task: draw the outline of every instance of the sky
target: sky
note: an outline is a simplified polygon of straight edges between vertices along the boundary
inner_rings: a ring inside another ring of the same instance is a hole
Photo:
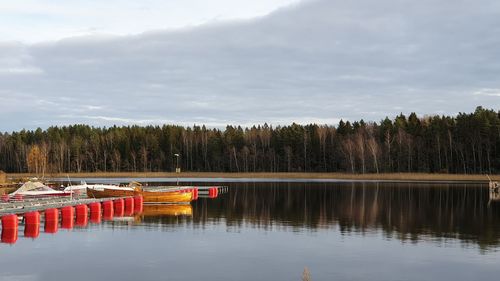
[[[500,0],[377,0],[223,0],[143,1],[121,0],[21,0],[0,2],[0,132],[81,123],[95,126],[169,124],[189,125],[204,124],[213,127],[223,127],[228,124],[238,125],[307,123],[336,124],[340,119],[376,121],[402,113],[416,112],[421,115],[454,114],[473,111],[478,105],[499,110],[500,103]]]

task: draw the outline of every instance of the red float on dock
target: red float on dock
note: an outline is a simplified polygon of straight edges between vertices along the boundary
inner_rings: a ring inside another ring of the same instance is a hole
[[[192,192],[193,196],[192,194],[192,200],[197,200],[198,198],[198,188],[194,187],[196,188],[193,188]]]
[[[35,211],[36,212],[31,212],[24,214],[24,221],[25,225],[24,234],[25,237],[33,238],[37,238],[39,236],[40,228],[40,213]]]
[[[40,224],[26,224],[25,227],[24,232],[24,236],[29,238],[33,238],[34,239],[38,237],[40,233]]]
[[[101,204],[97,202],[93,202],[95,203],[90,203],[89,205],[90,213],[101,213]]]
[[[134,213],[141,213],[143,210],[143,197],[141,196],[135,196],[134,199]]]
[[[16,243],[16,242],[18,238],[18,229],[14,229],[10,228],[12,229],[2,229],[1,238],[1,242],[3,243],[12,244]]]
[[[134,198],[130,197],[124,199],[124,206],[125,204],[124,215],[127,216],[132,216],[134,212]]]
[[[74,207],[70,206],[66,206],[61,208],[61,228],[66,229],[72,229],[74,224]]]
[[[14,228],[17,229],[18,227],[18,219],[17,215],[11,214],[12,215],[7,215],[2,217],[1,219],[2,223],[2,229],[10,229]]]
[[[18,219],[17,215],[6,215],[1,218],[2,224],[1,242],[4,243],[13,244],[17,241],[18,235]]]
[[[35,211],[36,212],[31,212],[24,214],[24,220],[25,224],[40,224],[40,213]]]
[[[209,198],[216,198],[218,195],[218,188],[216,187],[212,187],[210,188],[209,189]]]
[[[102,216],[101,212],[91,212],[90,215],[90,222],[96,224],[97,224],[101,223],[102,217]]]
[[[69,217],[73,218],[75,211],[74,213],[75,208],[71,206],[66,206],[61,208],[61,216],[62,218]]]
[[[102,216],[101,208],[101,204],[96,202],[89,204],[90,212],[90,222],[96,224],[101,223],[101,214]]]
[[[113,201],[114,206],[114,210],[115,216],[120,217],[124,216],[124,199],[122,199],[121,198]]]
[[[59,212],[56,208],[52,208],[50,209],[46,209],[44,213],[45,213],[45,218],[44,231],[47,233],[56,233],[58,230]]]
[[[103,219],[106,220],[111,220],[113,219],[114,211],[113,205],[113,201],[106,201],[102,203],[103,213]]]
[[[87,226],[88,222],[88,207],[89,206],[81,204],[83,205],[78,205],[75,207],[76,211],[76,226],[83,227]]]

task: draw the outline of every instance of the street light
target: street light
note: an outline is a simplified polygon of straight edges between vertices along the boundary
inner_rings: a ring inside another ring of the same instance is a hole
[[[179,164],[179,160],[180,154],[176,154],[178,153],[174,154],[174,155],[176,158],[176,173],[177,175],[181,173],[181,170]],[[177,176],[177,185],[179,185],[179,176]]]

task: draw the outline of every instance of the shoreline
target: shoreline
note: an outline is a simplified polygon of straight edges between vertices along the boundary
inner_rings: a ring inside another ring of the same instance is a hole
[[[51,173],[45,174],[45,178],[125,178],[178,178],[182,179],[187,178],[216,178],[239,179],[253,178],[254,179],[272,179],[333,180],[380,181],[405,181],[428,182],[459,181],[457,182],[488,182],[487,176],[476,174],[440,174],[418,173],[392,173],[370,174],[327,173],[235,173],[203,172],[184,172],[179,174],[171,172],[92,172],[88,173]],[[36,174],[24,173],[10,173],[6,176],[11,179],[16,179],[36,177]],[[492,180],[500,181],[500,175],[491,175]]]

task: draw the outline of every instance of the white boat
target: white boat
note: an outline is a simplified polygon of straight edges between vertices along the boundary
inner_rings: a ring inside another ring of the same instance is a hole
[[[39,197],[60,196],[70,196],[72,192],[55,190],[48,186],[40,182],[36,181],[28,181],[15,191],[8,195],[12,197],[17,195],[21,195],[24,197]]]
[[[81,184],[77,185],[73,185],[67,186],[64,190],[64,191],[69,192],[78,192],[85,193],[88,187],[88,189],[90,189],[102,191],[105,189],[118,190],[128,190],[132,191],[135,189],[132,187],[124,187],[116,185],[108,184],[88,184],[82,180]]]

